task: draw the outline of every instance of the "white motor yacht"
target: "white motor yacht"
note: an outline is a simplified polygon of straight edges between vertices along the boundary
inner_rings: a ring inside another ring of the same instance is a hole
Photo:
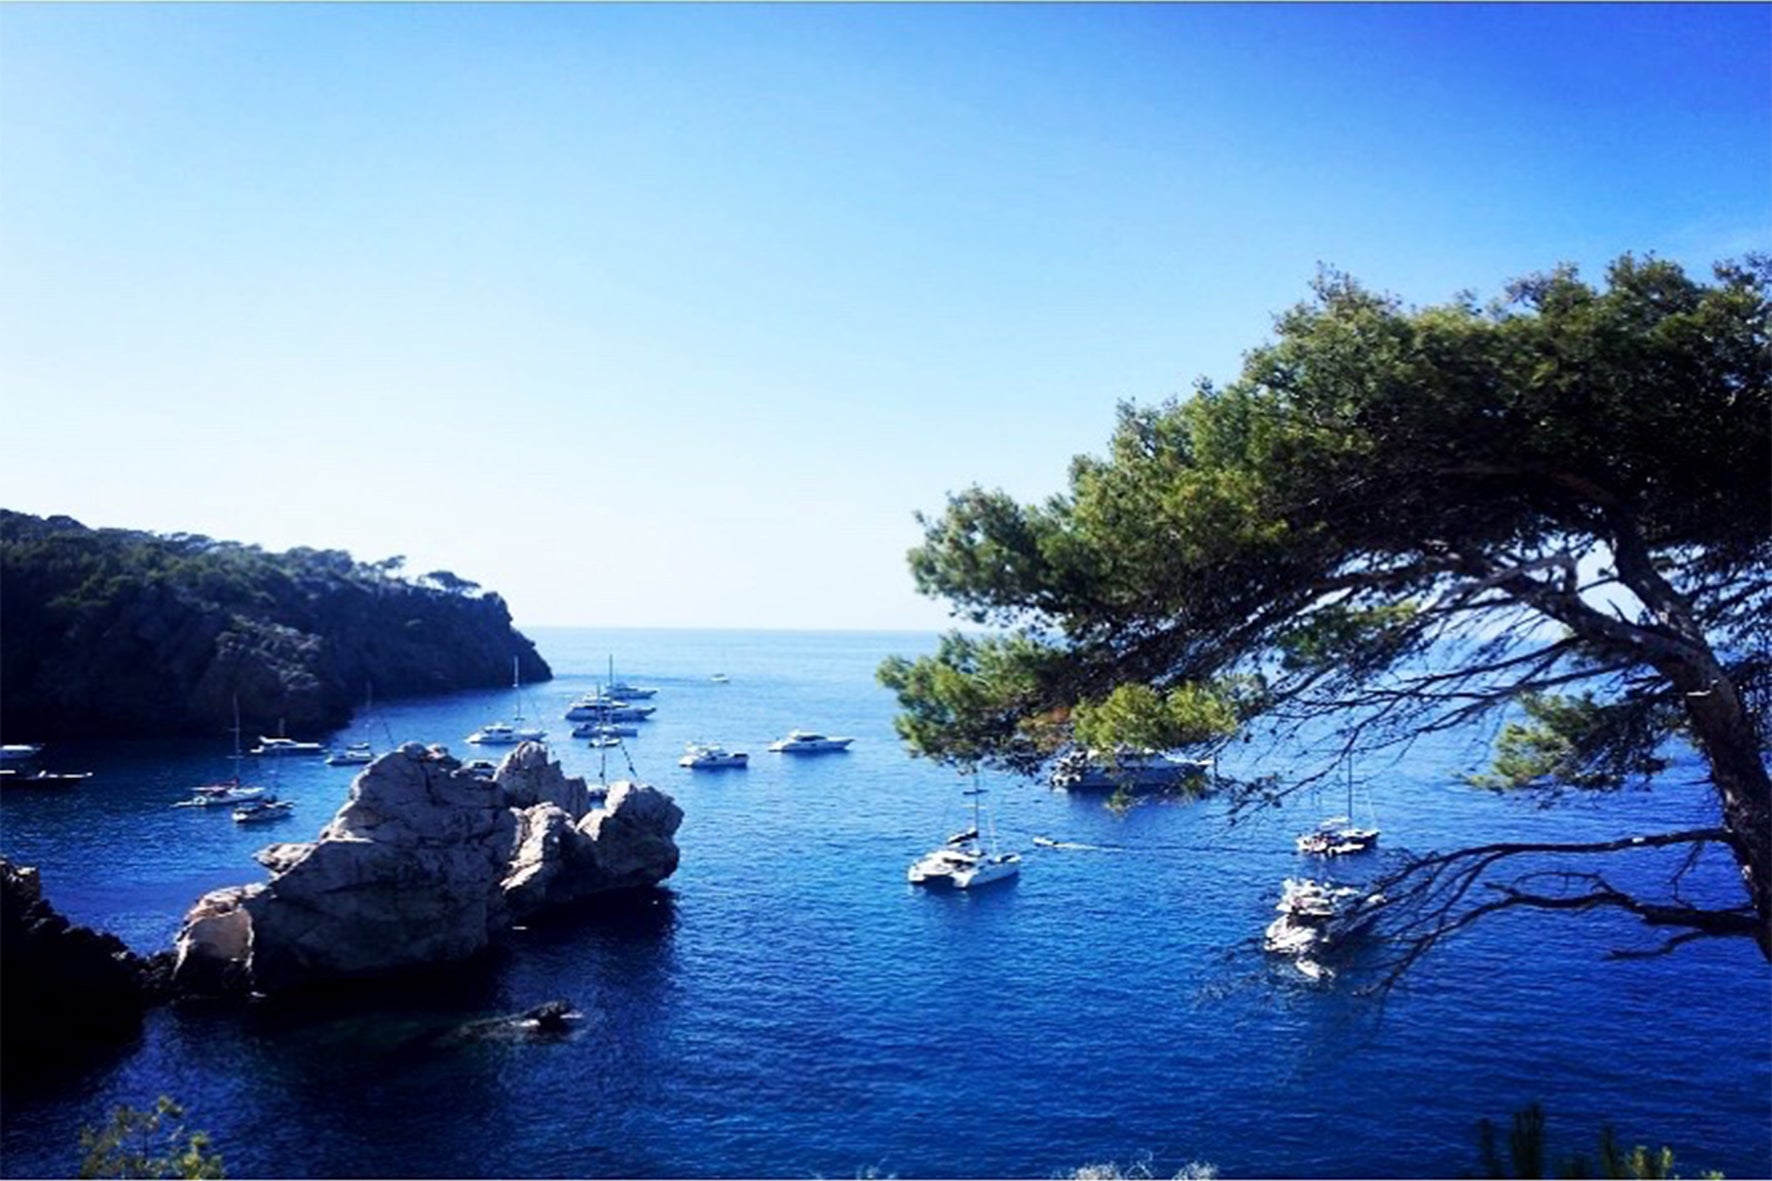
[[[42,769],[27,773],[4,767],[0,772],[0,783],[6,786],[75,787],[92,777],[93,772],[71,772]]]
[[[0,746],[0,761],[22,761],[34,758],[43,750],[42,744],[5,744]]]
[[[571,736],[577,738],[612,737],[630,737],[637,736],[639,732],[637,727],[631,724],[606,722],[581,722],[572,729]]]
[[[267,789],[260,786],[246,786],[235,783],[217,783],[197,787],[192,798],[173,805],[179,807],[211,807],[231,805],[263,799],[267,794]]]
[[[1057,759],[1050,777],[1051,787],[1069,790],[1101,790],[1156,791],[1172,789],[1185,780],[1206,775],[1214,766],[1213,760],[1187,758],[1159,751],[1122,749],[1115,752],[1091,750],[1073,750]]]
[[[1275,908],[1281,914],[1264,930],[1264,948],[1271,953],[1307,957],[1327,952],[1362,930],[1374,920],[1385,901],[1383,894],[1366,892],[1358,888],[1309,879],[1286,878],[1283,883],[1282,895]]]
[[[513,727],[503,722],[495,722],[487,725],[467,736],[466,741],[472,744],[493,746],[504,745],[515,745],[521,741]]]
[[[259,823],[283,818],[291,815],[294,807],[293,802],[268,799],[248,802],[237,806],[232,813],[232,819],[237,823]]]
[[[748,766],[748,753],[740,751],[729,751],[717,744],[691,742],[685,745],[685,753],[678,761],[680,766],[695,769],[741,768]]]
[[[316,742],[304,742],[282,737],[268,737],[260,736],[260,745],[247,752],[255,756],[266,756],[319,753],[324,750],[323,744]]]
[[[846,750],[855,739],[847,737],[830,737],[820,734],[796,729],[783,739],[770,743],[768,749],[773,752],[788,753],[820,753]]]
[[[324,761],[329,765],[337,766],[346,765],[366,765],[374,760],[373,750],[368,742],[355,742],[340,750],[329,753]]]
[[[603,699],[588,695],[574,702],[565,712],[564,719],[572,721],[620,722],[632,722],[648,720],[658,707],[634,705],[623,699]]]

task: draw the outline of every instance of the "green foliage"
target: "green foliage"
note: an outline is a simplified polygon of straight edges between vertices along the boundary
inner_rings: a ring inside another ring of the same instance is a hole
[[[1140,682],[1117,685],[1103,700],[1078,702],[1073,717],[1074,740],[1086,748],[1110,751],[1126,748],[1140,751],[1177,749],[1201,746],[1233,735],[1246,713],[1250,694],[1248,681],[1226,682],[1218,685],[1184,684],[1162,693]]]
[[[1528,721],[1505,723],[1496,740],[1492,774],[1472,776],[1474,785],[1499,790],[1558,784],[1595,789],[1616,788],[1631,774],[1650,774],[1666,764],[1651,753],[1655,740],[1678,724],[1673,720],[1654,725],[1630,704],[1604,704],[1587,692],[1574,696],[1526,693],[1518,701]]]
[[[225,1178],[221,1154],[212,1152],[206,1132],[188,1132],[183,1122],[184,1110],[169,1097],[161,1096],[150,1111],[137,1111],[126,1105],[116,1108],[108,1124],[98,1130],[87,1126],[80,1134],[80,1145],[84,1156],[77,1175],[82,1178]]]
[[[1616,1181],[1663,1181],[1679,1176],[1673,1172],[1673,1152],[1665,1146],[1655,1151],[1639,1145],[1625,1151],[1618,1143],[1610,1125],[1601,1130],[1597,1163],[1579,1154],[1563,1157],[1552,1172],[1547,1172],[1548,1154],[1544,1112],[1536,1102],[1515,1113],[1510,1131],[1508,1159],[1504,1162],[1498,1149],[1495,1125],[1487,1118],[1479,1122],[1479,1138],[1483,1176],[1491,1178],[1542,1178],[1553,1175],[1560,1178],[1607,1178]],[[1721,1174],[1707,1172],[1703,1177],[1721,1179]]]
[[[1300,617],[1296,625],[1281,632],[1276,639],[1283,667],[1289,671],[1328,668],[1358,660],[1386,662],[1395,656],[1393,649],[1405,644],[1419,613],[1418,603],[1406,601],[1358,608],[1342,603],[1327,604]]]
[[[1037,762],[1055,748],[1058,718],[1040,710],[1045,666],[1054,653],[1028,637],[975,637],[956,632],[942,637],[936,655],[912,662],[898,657],[887,659],[877,674],[882,684],[893,690],[906,710],[895,719],[896,729],[916,753],[939,756],[966,768],[974,765],[989,753],[1010,761]]]
[[[1036,674],[1018,660],[982,670],[971,647],[888,667],[910,719],[905,736],[925,755],[966,760],[1022,753],[1014,712],[1066,726],[1107,715],[1147,728],[1152,697],[1113,698],[1122,686],[1144,686],[1155,699],[1232,674],[1274,676],[1264,703],[1349,716],[1350,706],[1378,706],[1396,737],[1505,706],[1520,692],[1545,693],[1561,679],[1587,679],[1596,707],[1631,706],[1586,729],[1563,759],[1516,732],[1509,781],[1534,767],[1585,778],[1637,764],[1678,718],[1656,644],[1669,636],[1669,602],[1681,603],[1679,642],[1714,650],[1750,705],[1772,701],[1772,400],[1771,263],[1719,264],[1714,284],[1695,281],[1674,263],[1622,257],[1595,289],[1567,268],[1521,280],[1487,308],[1468,299],[1415,311],[1331,271],[1318,277],[1311,298],[1278,318],[1276,340],[1249,352],[1238,380],[1159,407],[1123,407],[1105,455],[1075,459],[1068,493],[1031,505],[976,487],[954,495],[909,558],[918,589],[1040,648]],[[1432,677],[1400,685],[1394,678],[1431,652],[1450,653]],[[1578,588],[1574,576],[1584,556],[1600,567],[1602,587]],[[979,682],[957,693],[939,665]],[[1554,643],[1534,620],[1566,624]],[[1615,601],[1601,608],[1586,591],[1611,592]]]

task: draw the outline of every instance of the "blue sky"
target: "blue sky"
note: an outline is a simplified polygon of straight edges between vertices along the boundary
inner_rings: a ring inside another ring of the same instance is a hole
[[[946,609],[915,594],[903,558],[920,534],[912,516],[974,482],[1034,499],[1062,490],[1069,457],[1105,446],[1117,402],[1183,395],[1197,375],[1225,381],[1324,262],[1422,305],[1570,260],[1594,276],[1619,252],[1656,253],[1694,266],[1772,246],[1772,9],[1764,5],[4,5],[0,17],[0,506],[110,525],[408,557],[416,572],[443,567],[505,593],[520,624],[934,629]]]

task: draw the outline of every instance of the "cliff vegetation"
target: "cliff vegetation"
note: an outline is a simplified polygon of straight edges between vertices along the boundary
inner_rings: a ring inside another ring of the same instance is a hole
[[[401,557],[361,564],[344,551],[299,547],[283,553],[197,535],[89,528],[74,520],[0,510],[0,729],[11,742],[90,736],[137,737],[226,733],[237,701],[246,733],[310,733],[343,725],[372,689],[376,697],[427,694],[510,684],[515,659],[525,684],[549,679],[552,673],[529,640],[514,630],[503,598],[445,570],[404,578]]]

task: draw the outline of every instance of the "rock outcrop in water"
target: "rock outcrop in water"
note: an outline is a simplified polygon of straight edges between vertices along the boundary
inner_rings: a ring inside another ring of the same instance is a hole
[[[270,845],[257,858],[272,873],[268,882],[213,891],[193,907],[178,938],[174,981],[182,989],[223,991],[242,985],[266,992],[368,977],[468,958],[486,948],[514,921],[606,891],[656,884],[674,872],[679,861],[674,836],[683,814],[669,796],[649,786],[618,782],[605,791],[564,775],[539,744],[516,747],[490,781],[474,778],[449,756],[413,743],[378,759],[356,778],[348,800],[313,842]]]
[[[13,741],[68,738],[101,733],[106,737],[225,736],[237,701],[248,733],[304,735],[344,725],[371,685],[378,698],[510,685],[515,661],[526,684],[546,680],[552,674],[529,640],[514,630],[505,601],[448,572],[434,571],[413,582],[397,576],[398,559],[366,564],[341,551],[299,548],[278,554],[205,537],[90,528],[63,516],[46,519],[0,509],[0,582],[5,586],[5,612],[0,618],[0,731]]]
[[[130,952],[118,937],[73,924],[43,897],[37,870],[0,859],[0,1042],[8,1070],[76,1057],[83,1051],[128,1040],[139,1029],[142,1011],[152,996],[153,964]]]

